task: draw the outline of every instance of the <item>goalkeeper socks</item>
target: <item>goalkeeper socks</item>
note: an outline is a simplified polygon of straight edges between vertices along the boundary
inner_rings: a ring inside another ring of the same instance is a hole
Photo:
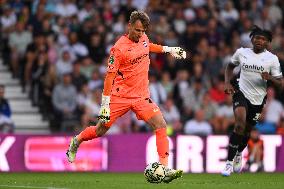
[[[238,148],[238,152],[240,152],[240,153],[246,148],[248,141],[250,137],[246,135],[246,136],[243,137],[242,142],[239,146]]]
[[[243,135],[240,135],[234,132],[233,132],[231,136],[230,135],[229,144],[228,157],[228,161],[233,161],[234,157],[235,157],[236,153],[238,150],[240,144],[241,144],[243,137]]]
[[[92,139],[97,138],[96,130],[96,126],[90,126],[85,129],[78,135],[76,137],[79,143],[84,142],[82,141],[87,141]]]
[[[156,142],[157,150],[159,157],[159,159],[160,163],[167,167],[168,165],[169,147],[169,143],[166,132],[166,128],[159,128],[161,129],[156,129],[155,133],[156,135]]]

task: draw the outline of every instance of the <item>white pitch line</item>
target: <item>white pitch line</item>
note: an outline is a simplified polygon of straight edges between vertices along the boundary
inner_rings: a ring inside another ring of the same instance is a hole
[[[0,189],[1,187],[16,188],[22,188],[37,189],[67,189],[69,188],[64,188],[50,187],[46,187],[32,186],[28,186],[14,185],[0,185]]]

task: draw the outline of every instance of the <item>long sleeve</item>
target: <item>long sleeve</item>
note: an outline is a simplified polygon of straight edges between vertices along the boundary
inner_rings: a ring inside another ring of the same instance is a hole
[[[159,53],[163,53],[163,46],[152,43],[150,43],[149,46],[149,50],[150,52]]]

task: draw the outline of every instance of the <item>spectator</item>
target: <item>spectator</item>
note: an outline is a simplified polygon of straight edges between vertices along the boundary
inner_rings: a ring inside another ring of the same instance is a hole
[[[264,108],[262,114],[262,118],[261,122],[257,124],[256,128],[258,129],[260,133],[267,134],[274,134],[276,131],[276,127],[278,124],[284,111],[283,104],[282,106],[281,102],[275,99],[275,90],[271,87],[270,86],[267,90],[267,100]]]
[[[261,11],[261,17],[259,19],[255,19],[254,22],[254,24],[262,28],[269,30],[271,30],[273,26],[273,24],[270,18],[269,17],[269,8],[265,6]]]
[[[79,10],[78,15],[79,20],[81,23],[85,21],[85,19],[87,19],[91,17],[95,11],[94,6],[93,8],[93,3],[90,1],[85,1],[83,8]]]
[[[88,57],[83,58],[82,61],[80,68],[80,71],[82,75],[86,78],[88,79],[86,80],[90,80],[95,69],[95,66],[91,58],[87,56]]]
[[[71,53],[75,55],[77,59],[78,58],[81,58],[86,56],[90,53],[89,52],[87,48],[87,46],[80,42],[79,42],[77,33],[76,32],[72,32],[70,33],[69,34],[69,43],[68,48],[70,49]]]
[[[65,73],[62,78],[62,82],[56,85],[53,91],[52,96],[52,102],[54,110],[55,118],[55,124],[56,130],[62,129],[64,128],[61,128],[64,121],[74,120],[74,122],[70,124],[74,124],[75,121],[77,117],[77,112],[76,114],[77,106],[77,100],[76,98],[77,94],[75,86],[71,83],[71,76],[69,73]]]
[[[8,100],[4,98],[5,88],[3,85],[0,85],[0,132],[5,133],[9,133],[13,132],[14,128],[14,125],[12,120],[11,117],[12,112],[11,111]]]
[[[239,13],[238,12],[234,7],[234,5],[232,1],[231,0],[227,0],[229,1],[226,1],[224,9],[221,10],[220,15],[220,20],[224,27],[229,28],[231,28],[236,21],[237,21],[239,17]]]
[[[26,51],[24,60],[25,64],[23,66],[23,80],[24,82],[23,84],[24,90],[26,85],[30,85],[32,76],[31,75],[33,65],[36,60],[37,57],[39,52],[42,51],[47,51],[46,39],[44,35],[40,33],[39,33],[35,35],[34,38],[33,42],[28,45]]]
[[[94,123],[97,118],[99,113],[101,100],[101,89],[96,89],[92,90],[90,95],[88,95],[88,97],[85,102],[85,113],[89,120],[92,120]]]
[[[209,78],[207,74],[204,74],[204,69],[203,69],[201,57],[197,55],[196,54],[193,58],[193,63],[192,74],[190,79],[190,83],[192,84],[197,80],[201,80],[202,84],[202,87],[207,90],[211,87],[210,79]]]
[[[69,51],[70,50],[64,49],[61,55],[61,57],[56,63],[56,69],[58,77],[63,77],[61,76],[65,74],[66,73],[71,73],[73,69],[73,62],[71,58],[71,55]]]
[[[87,83],[83,84],[78,92],[77,99],[77,101],[78,107],[81,112],[85,112],[87,101],[89,99],[91,99],[91,93],[88,87]]]
[[[263,149],[264,151],[263,141],[264,140],[260,139],[259,132],[255,129],[254,128],[251,132],[249,141],[248,142],[248,160],[245,169],[246,169],[252,172],[256,172],[263,171]]]
[[[81,91],[80,90],[84,84],[88,83],[88,81],[86,77],[81,73],[81,62],[80,60],[76,60],[73,65],[73,70],[71,76],[72,74],[72,82],[74,86],[75,86],[77,91]]]
[[[187,91],[189,88],[189,84],[188,80],[189,78],[189,74],[187,70],[179,70],[177,73],[176,81],[174,87],[174,93],[173,93],[175,98],[175,102],[178,107],[183,107],[184,101],[184,100],[187,96],[185,95],[184,91]]]
[[[182,124],[180,121],[180,114],[177,107],[176,107],[172,98],[167,98],[167,99],[161,107],[161,110],[165,118],[165,120],[168,125],[167,129],[169,135],[178,134],[182,133]]]
[[[221,75],[216,79],[215,83],[213,80],[213,85],[211,89],[209,91],[211,98],[213,101],[219,104],[224,102],[225,100],[225,96],[226,96],[223,89],[224,89],[224,83],[223,76]]]
[[[103,59],[106,55],[105,50],[105,46],[103,36],[97,33],[90,35],[90,40],[89,44],[88,49],[90,56],[95,63],[97,64],[101,64],[103,60]]]
[[[282,119],[281,117],[278,127],[277,125],[277,129],[276,133],[280,135],[284,136],[284,112],[282,117]]]
[[[226,134],[231,133],[228,131],[232,131],[234,124],[235,121],[234,116],[233,108],[232,97],[231,95],[226,95],[225,102],[219,106],[219,107],[217,111],[217,122],[214,126],[214,132],[217,134]]]
[[[155,73],[149,73],[149,87],[151,98],[153,101],[159,105],[164,103],[165,102],[167,98],[167,94],[165,89],[161,83],[159,82]]]
[[[42,99],[43,105],[44,108],[42,108],[43,118],[45,119],[52,120],[53,112],[52,98],[52,94],[53,90],[56,85],[58,81],[58,78],[57,78],[55,65],[49,65],[48,68],[47,72],[44,77],[44,81],[43,82],[44,86]]]
[[[221,60],[218,56],[218,52],[216,47],[214,46],[209,46],[208,55],[208,56],[205,60],[206,71],[210,78],[212,80],[218,77],[219,74],[223,72],[222,71],[223,66]]]
[[[188,111],[190,108],[192,112],[194,109],[194,107],[201,107],[202,99],[206,91],[205,90],[202,85],[202,80],[199,78],[198,78],[193,82],[191,87],[190,87],[186,90],[184,90],[184,96],[185,96],[183,100],[183,107],[187,109]]]
[[[194,104],[193,109],[194,112],[198,111],[200,109],[204,110],[204,119],[208,122],[209,122],[213,129],[214,133],[214,134],[218,134],[215,129],[216,128],[215,126],[220,123],[217,123],[216,114],[217,110],[218,112],[219,105],[218,107],[217,103],[213,102],[209,93],[207,92],[203,95],[201,103],[199,105],[198,103]]]
[[[16,30],[13,32],[9,34],[9,39],[8,37],[9,42],[9,46],[11,51],[11,66],[13,71],[13,75],[15,76],[19,76],[19,64],[20,60],[22,60],[28,44],[30,44],[32,41],[32,36],[30,32],[24,28],[26,26],[20,21],[18,21],[16,25]]]
[[[15,13],[7,3],[5,6],[4,4],[2,11],[3,9],[3,13],[0,18],[1,20],[1,27],[2,25],[1,29],[3,33],[4,31],[4,34],[9,34],[13,29],[13,28],[17,21],[16,15]]]
[[[92,91],[96,89],[101,89],[103,86],[103,81],[98,70],[96,70],[98,69],[94,70],[92,74],[92,78],[89,80],[88,85],[89,89]]]
[[[167,17],[165,15],[161,15],[159,18],[159,20],[155,28],[155,32],[158,34],[161,34],[162,36],[166,36],[167,34],[170,30],[170,26],[167,20]]]
[[[40,107],[44,108],[43,105],[42,98],[44,90],[44,78],[48,71],[48,63],[49,65],[47,53],[46,51],[42,51],[40,52],[39,52],[37,57],[35,61],[32,66],[31,73],[32,77],[31,88],[31,94],[32,102],[33,106],[40,105]]]
[[[196,110],[195,114],[194,119],[189,120],[185,123],[184,132],[185,134],[196,135],[206,136],[212,134],[212,128],[210,124],[206,121],[204,119],[204,110],[200,109],[198,110]]]
[[[171,80],[169,72],[166,72],[166,71],[162,73],[161,80],[161,84],[165,90],[167,94],[167,96],[173,96],[173,81]]]
[[[67,18],[77,14],[78,10],[76,5],[69,0],[63,0],[63,1],[57,4],[56,7],[56,14],[63,17]]]
[[[270,21],[271,19],[272,24],[275,26],[277,24],[281,23],[283,18],[283,13],[280,7],[276,5],[277,2],[273,0],[267,0],[265,1],[267,8],[268,6],[268,16]]]

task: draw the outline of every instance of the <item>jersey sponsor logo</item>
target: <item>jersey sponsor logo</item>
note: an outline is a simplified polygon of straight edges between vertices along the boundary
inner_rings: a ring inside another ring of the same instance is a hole
[[[114,62],[114,56],[112,54],[109,59],[109,64],[113,64]]]
[[[264,67],[263,66],[259,66],[252,64],[254,65],[251,65],[243,64],[242,67],[245,71],[254,72],[263,72],[264,71]]]
[[[143,55],[131,60],[130,62],[132,65],[135,64],[140,63],[143,59],[144,58],[148,56],[150,54],[146,53],[148,54],[143,54]]]

